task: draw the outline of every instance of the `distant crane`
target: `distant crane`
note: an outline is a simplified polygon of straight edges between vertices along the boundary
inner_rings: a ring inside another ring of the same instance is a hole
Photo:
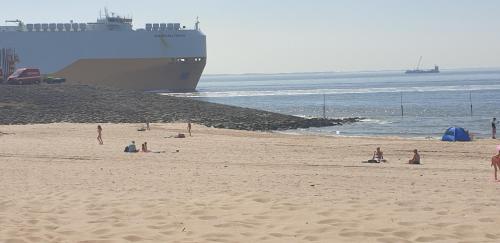
[[[424,57],[420,56],[417,66],[415,70],[420,70],[421,63],[423,58]]]

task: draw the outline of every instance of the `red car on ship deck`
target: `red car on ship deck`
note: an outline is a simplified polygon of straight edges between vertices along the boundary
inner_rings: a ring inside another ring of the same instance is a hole
[[[41,81],[41,77],[40,70],[35,68],[21,68],[16,70],[13,74],[9,76],[7,80],[7,84],[23,85],[28,84],[39,84]]]

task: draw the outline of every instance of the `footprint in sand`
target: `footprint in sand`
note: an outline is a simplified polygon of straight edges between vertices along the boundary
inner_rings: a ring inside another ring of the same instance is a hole
[[[303,238],[304,240],[311,241],[319,241],[319,238],[314,236],[307,236]]]
[[[199,216],[201,217],[197,217],[201,220],[214,220],[218,218],[219,217],[213,216]]]
[[[401,238],[407,239],[411,238],[414,234],[413,232],[405,231],[397,231],[399,232],[394,232],[393,235]]]
[[[270,199],[266,198],[256,198],[252,200],[259,203],[267,203],[271,201]]]
[[[206,214],[206,211],[204,210],[197,210],[193,211],[189,214],[197,216],[200,215]]]
[[[123,223],[116,223],[111,226],[116,227],[118,228],[127,226],[127,224]]]
[[[325,219],[327,220],[322,220],[317,222],[317,224],[328,225],[339,225],[337,224],[342,223],[342,220],[338,219]]]
[[[482,218],[478,220],[479,222],[486,223],[490,223],[495,222],[495,220],[491,218]]]
[[[412,243],[412,241],[406,240],[399,238],[381,238],[377,239],[378,242],[385,243]]]
[[[485,237],[489,239],[495,239],[493,240],[500,239],[500,236],[499,235],[489,234],[485,234]]]
[[[253,218],[261,220],[266,220],[271,218],[269,216],[261,215],[257,215],[253,217]]]
[[[437,224],[432,224],[430,225],[435,226],[439,228],[444,228],[455,224],[453,223],[435,223]]]
[[[414,226],[418,224],[415,222],[399,222],[398,224],[402,226]]]
[[[110,230],[108,229],[98,229],[100,230],[96,230],[91,233],[98,235],[102,235],[110,232]]]
[[[290,237],[292,236],[280,233],[270,233],[269,235],[276,238],[281,238]]]
[[[19,239],[8,239],[4,242],[7,243],[26,243],[26,241]]]
[[[124,239],[131,242],[137,242],[145,240],[141,237],[134,235],[130,235],[122,238]]]
[[[165,220],[166,218],[164,216],[160,215],[155,215],[157,216],[152,216],[145,219],[149,220]]]
[[[331,211],[326,211],[322,212],[318,212],[317,215],[325,217],[328,217],[332,215],[334,213]]]
[[[40,221],[38,220],[28,220],[27,222],[30,224],[34,225],[38,223]]]
[[[447,238],[440,236],[423,236],[422,237],[418,237],[418,238],[414,240],[417,242],[434,242],[444,240]]]
[[[25,237],[31,242],[42,242],[45,240],[39,237],[29,236],[31,237]]]
[[[177,231],[169,230],[171,231],[164,231],[160,232],[161,234],[166,235],[168,236],[173,235],[179,232]]]
[[[227,223],[214,225],[214,227],[219,228],[233,228],[240,227],[249,228],[253,228],[252,226],[237,222],[233,222],[231,223]]]
[[[208,233],[210,234],[206,234],[202,235],[203,238],[208,239],[218,239],[223,241],[224,242],[225,242],[224,238],[232,238],[233,236],[232,234],[218,233]]]
[[[339,235],[343,237],[380,237],[385,236],[381,233],[371,232],[360,232],[355,231],[351,232],[347,232],[341,233]]]

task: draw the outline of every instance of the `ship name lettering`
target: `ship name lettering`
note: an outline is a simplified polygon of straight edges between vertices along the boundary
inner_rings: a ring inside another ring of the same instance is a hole
[[[183,34],[157,34],[159,35],[155,35],[154,37],[159,38],[166,38],[164,37],[171,38],[183,38],[187,36]]]

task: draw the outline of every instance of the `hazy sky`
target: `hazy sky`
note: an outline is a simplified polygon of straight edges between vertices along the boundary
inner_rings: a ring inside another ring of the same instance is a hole
[[[27,22],[65,22],[72,20],[79,22],[95,21],[100,9],[106,6],[112,11],[120,14],[133,16],[135,27],[143,27],[146,22],[181,22],[187,26],[193,26],[196,16],[200,16],[201,26],[208,39],[208,65],[205,73],[249,73],[331,71],[405,69],[415,66],[419,56],[424,56],[424,68],[437,64],[443,68],[500,67],[500,0],[312,0],[308,1],[300,0],[254,0],[250,1],[234,0],[90,0],[80,1],[54,0],[34,1],[3,1],[1,19],[21,19]]]

